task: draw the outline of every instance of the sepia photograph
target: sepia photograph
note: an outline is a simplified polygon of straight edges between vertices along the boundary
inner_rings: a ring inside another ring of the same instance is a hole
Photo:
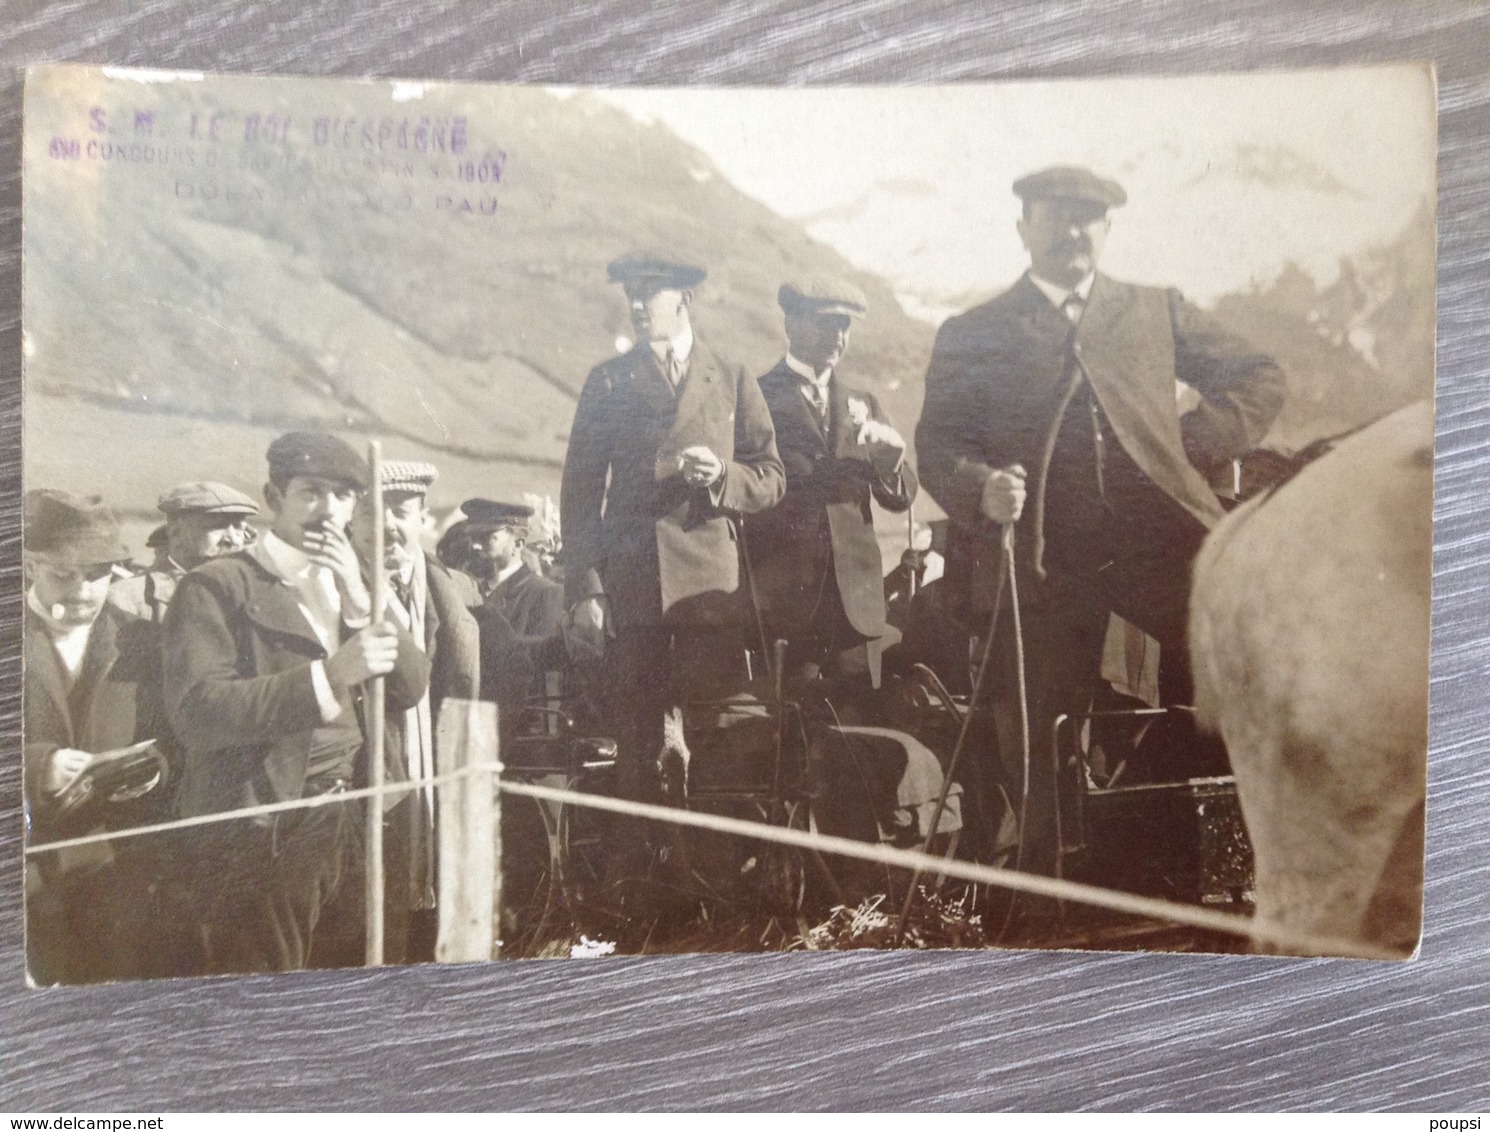
[[[25,948],[32,986],[442,962],[652,955],[999,948],[1413,958],[1422,935],[1434,455],[1436,85],[1431,64],[1267,73],[882,87],[592,88],[228,75],[43,64],[26,72],[22,179]]]

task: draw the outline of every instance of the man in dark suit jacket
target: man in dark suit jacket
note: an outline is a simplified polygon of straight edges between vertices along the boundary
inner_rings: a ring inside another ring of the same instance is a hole
[[[753,376],[725,363],[694,335],[690,317],[692,293],[706,271],[668,256],[640,253],[610,263],[609,277],[624,286],[637,339],[634,349],[591,370],[580,395],[565,461],[560,505],[572,642],[597,654],[611,635],[612,719],[618,743],[618,785],[623,796],[651,800],[661,796],[655,761],[662,744],[664,715],[679,702],[713,694],[743,656],[742,616],[736,518],[777,504],[784,491],[784,475],[768,410]]]
[[[251,548],[204,564],[181,579],[164,620],[164,695],[171,722],[187,756],[178,805],[186,817],[342,792],[350,787],[365,745],[359,689],[370,679],[386,675],[389,711],[413,707],[428,686],[428,658],[389,622],[371,624],[370,599],[345,528],[368,481],[367,465],[347,443],[325,434],[290,433],[270,445],[265,499],[273,519],[270,528]],[[336,803],[207,825],[196,841],[210,972],[302,969],[309,964],[315,926],[343,883],[361,884],[360,808]]]
[[[757,599],[768,638],[788,640],[787,671],[801,687],[822,675],[837,695],[866,690],[869,676],[877,677],[878,644],[886,629],[882,560],[874,527],[872,499],[891,512],[905,513],[915,497],[918,481],[906,457],[904,440],[887,421],[873,395],[844,381],[839,363],[847,347],[853,319],[863,317],[868,305],[859,289],[840,279],[816,278],[782,284],[777,299],[784,313],[789,353],[758,382],[772,417],[787,484],[783,502],[746,520],[747,550]]]
[[[527,523],[534,511],[530,506],[476,498],[465,501],[460,509],[467,517],[465,535],[481,601],[472,611],[481,627],[483,674],[483,698],[498,702],[504,733],[517,724],[524,704],[546,694],[546,673],[563,665],[561,630],[564,614],[564,587],[533,572],[523,560]]]
[[[1031,743],[1029,827],[1021,838],[1024,865],[1047,871],[1055,867],[1055,793],[1048,739],[1056,716],[1086,712],[1096,682],[1107,619],[1115,612],[1160,641],[1169,702],[1187,701],[1189,680],[1184,640],[1189,567],[1202,539],[1223,512],[1205,476],[1259,443],[1281,406],[1285,388],[1280,368],[1169,289],[1128,285],[1096,272],[1113,209],[1127,199],[1121,187],[1082,168],[1056,167],[1022,178],[1013,187],[1025,204],[1019,230],[1031,258],[1031,270],[1003,295],[946,322],[937,333],[916,444],[925,486],[950,517],[946,576],[952,599],[976,635],[985,632],[996,595],[1002,528],[1017,523],[1018,584],[1027,650]],[[1015,793],[1023,777],[1011,624],[1007,609],[999,621],[994,699],[1001,757]],[[1200,405],[1182,416],[1176,407],[1179,382],[1199,392]]]
[[[160,645],[154,624],[128,614],[108,600],[117,565],[128,559],[114,514],[99,500],[44,489],[29,492],[25,501],[24,724],[24,787],[32,841],[39,844],[85,833],[124,828],[168,817],[169,785],[161,761],[142,761],[140,787],[156,784],[133,799],[135,788],[123,783],[116,800],[94,796],[72,807],[84,784],[80,777],[137,744],[152,740],[163,758],[173,753],[160,696]],[[156,906],[151,889],[163,880],[161,841],[137,838],[40,854],[28,863],[26,883],[28,969],[37,984],[86,982],[192,971],[174,966],[179,957],[150,915]]]

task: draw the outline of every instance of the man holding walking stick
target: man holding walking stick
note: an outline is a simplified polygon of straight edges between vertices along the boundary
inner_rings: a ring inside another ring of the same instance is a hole
[[[937,334],[916,438],[923,484],[950,517],[946,574],[952,605],[973,635],[997,623],[981,700],[992,704],[1002,775],[1023,812],[1018,861],[1025,870],[1058,871],[1056,775],[1051,731],[1057,717],[1087,712],[1097,680],[1108,617],[1115,612],[1159,641],[1162,650],[1161,689],[1168,703],[1189,703],[1190,683],[1184,640],[1190,564],[1204,536],[1223,512],[1205,477],[1258,444],[1284,401],[1285,383],[1279,367],[1170,289],[1134,286],[1097,272],[1113,209],[1127,201],[1123,187],[1082,167],[1052,167],[1019,179],[1012,188],[1024,205],[1018,229],[1032,266],[1007,292],[944,323]],[[1012,525],[1017,535],[1014,576],[1023,617],[1020,642],[1011,616],[994,617],[1010,591],[1004,565],[1004,530]],[[1028,748],[1022,736],[1016,649],[1022,650],[1028,679]],[[1182,415],[1176,405],[1179,383],[1199,393],[1198,407]]]
[[[290,433],[270,444],[264,497],[273,521],[262,539],[244,551],[209,562],[181,579],[164,621],[164,694],[170,720],[187,755],[178,803],[185,818],[346,792],[364,752],[365,736],[361,689],[369,680],[385,677],[390,708],[406,709],[419,702],[428,681],[428,661],[391,622],[372,623],[371,599],[345,528],[370,480],[366,462],[344,441],[323,433]],[[191,836],[199,911],[204,920],[208,970],[212,973],[301,969],[311,964],[316,925],[343,885],[362,882],[361,807],[332,803],[272,814],[256,814],[201,827]]]

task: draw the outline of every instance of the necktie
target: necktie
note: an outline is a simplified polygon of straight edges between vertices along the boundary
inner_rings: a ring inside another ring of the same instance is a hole
[[[804,391],[810,404],[815,412],[820,425],[825,420],[827,409],[827,399],[824,391],[820,385],[813,381],[807,381],[804,387]]]
[[[666,375],[673,388],[677,390],[683,380],[685,364],[683,360],[679,358],[673,349],[669,347],[667,352],[665,365]]]
[[[1074,325],[1079,324],[1085,305],[1085,301],[1079,293],[1072,291],[1063,301],[1061,309],[1068,319]]]

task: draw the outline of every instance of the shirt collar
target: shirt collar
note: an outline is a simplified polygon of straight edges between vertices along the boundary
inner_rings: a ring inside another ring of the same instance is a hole
[[[296,585],[300,579],[307,577],[314,564],[304,552],[290,545],[271,530],[266,530],[262,536],[252,547],[260,561],[264,565],[288,584]]]
[[[825,391],[832,374],[832,367],[828,367],[820,374],[816,373],[812,368],[788,352],[784,360],[788,368],[798,375]]]
[[[651,342],[649,345],[660,363],[665,364],[669,349],[680,364],[687,362],[694,344],[694,334],[689,324],[674,338]]]
[[[1089,273],[1073,288],[1067,289],[1043,279],[1031,271],[1027,273],[1029,279],[1047,298],[1057,309],[1061,309],[1071,294],[1076,293],[1084,304],[1088,301],[1095,277],[1095,273]]]

